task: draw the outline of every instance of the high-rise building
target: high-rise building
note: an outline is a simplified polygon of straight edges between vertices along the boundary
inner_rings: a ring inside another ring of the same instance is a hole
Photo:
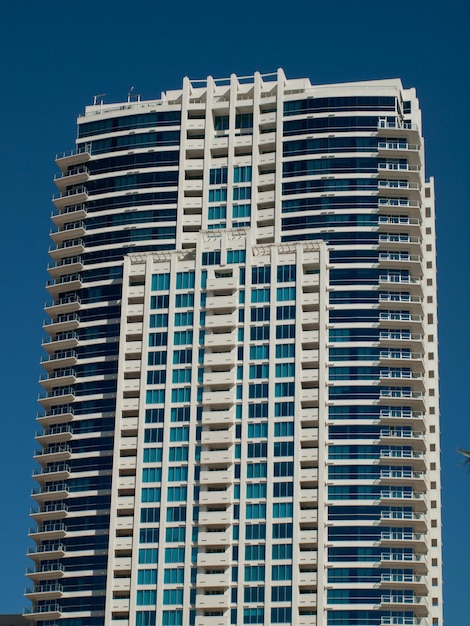
[[[49,274],[42,405],[39,423],[34,520],[29,618],[40,626],[221,626],[252,624],[306,626],[442,625],[435,237],[433,184],[425,179],[421,115],[416,94],[397,79],[315,86],[307,79],[288,80],[280,69],[276,74],[190,82],[149,102],[131,98],[114,106],[95,101],[78,120],[76,149],[59,157]]]

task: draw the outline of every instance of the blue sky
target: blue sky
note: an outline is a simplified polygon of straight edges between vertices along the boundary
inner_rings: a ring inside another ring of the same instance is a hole
[[[363,0],[357,2],[305,0],[290,3],[262,0],[239,0],[235,3],[208,0],[171,2],[108,0],[90,3],[18,0],[3,7],[0,22],[1,81],[0,114],[1,164],[0,173],[1,228],[0,263],[3,273],[4,292],[0,327],[4,329],[0,366],[4,442],[0,462],[3,510],[0,519],[0,553],[4,556],[0,576],[0,613],[22,612],[27,557],[31,479],[39,369],[47,259],[55,153],[74,147],[75,119],[96,94],[106,93],[105,102],[124,101],[131,86],[145,98],[157,98],[162,90],[180,87],[184,75],[194,79],[273,71],[282,66],[289,78],[309,76],[314,84],[370,79],[400,77],[406,87],[416,86],[423,111],[428,175],[435,175],[437,196],[443,488],[445,612],[447,625],[460,624],[468,609],[470,546],[470,476],[461,466],[456,447],[470,447],[470,430],[466,394],[469,387],[470,335],[465,321],[470,304],[469,281],[470,260],[469,151],[470,138],[468,108],[470,85],[468,80],[470,4],[453,0],[446,3],[418,0],[404,4],[387,4]]]

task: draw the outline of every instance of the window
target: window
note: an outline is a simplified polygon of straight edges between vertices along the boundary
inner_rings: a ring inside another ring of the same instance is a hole
[[[193,311],[187,311],[185,312],[175,313],[175,317],[174,324],[176,326],[192,326],[194,322],[194,316]]]
[[[165,563],[184,563],[184,559],[185,551],[184,547],[177,547],[175,548],[165,548]]]
[[[264,325],[260,326],[256,326],[250,327],[250,341],[260,341],[269,340],[269,331],[270,329],[268,325]]]
[[[264,344],[262,345],[250,346],[250,360],[265,360],[269,359],[269,344]]]
[[[159,539],[159,528],[145,528],[140,530],[140,535],[139,537],[140,543],[158,543]]]
[[[293,476],[293,462],[277,462],[275,463],[274,464],[274,476],[278,477],[281,476]]]
[[[183,620],[183,610],[164,610],[162,614],[162,626],[182,626]]]
[[[164,570],[164,584],[182,584],[184,581],[184,568],[168,568]]]
[[[177,345],[192,344],[193,340],[193,332],[190,330],[186,330],[184,331],[176,331],[174,334],[174,344]]]
[[[143,569],[138,571],[138,584],[147,585],[156,585],[157,577],[157,569]]]
[[[294,443],[291,441],[279,441],[274,443],[274,456],[278,457],[281,456],[293,456],[294,452]]]
[[[161,482],[161,468],[150,467],[152,468],[143,468],[142,473],[142,481],[146,483],[155,482]]]
[[[257,586],[258,587],[246,587],[244,590],[244,603],[263,603],[265,598],[265,588]]]
[[[188,271],[186,272],[178,272],[176,276],[176,289],[189,289],[194,288],[195,280],[195,271]]]
[[[144,549],[139,549],[139,553],[138,558],[140,564],[149,564],[147,563],[156,564],[158,561],[158,548],[146,548]]]
[[[271,280],[271,266],[261,266],[252,268],[252,284],[270,284]]]
[[[276,378],[289,377],[293,377],[295,373],[295,364],[292,362],[288,363],[276,364],[275,369],[275,374]]]
[[[252,322],[261,322],[270,320],[270,307],[252,307],[250,313],[250,318]]]
[[[247,478],[261,478],[267,476],[267,463],[248,463],[247,466]]]
[[[245,582],[264,581],[265,577],[265,567],[260,565],[254,566],[245,566]]]
[[[249,545],[245,547],[245,560],[265,560],[265,544],[259,544],[257,545]]]
[[[262,403],[250,404],[248,407],[248,418],[268,418],[268,403]]]
[[[182,461],[188,461],[188,447],[183,447],[177,446],[179,447],[170,447],[169,452],[169,461],[175,462]]]
[[[268,398],[268,383],[253,383],[249,385],[249,399],[258,398]]]
[[[264,519],[266,516],[266,505],[259,503],[250,503],[246,505],[246,519]]]
[[[165,534],[165,540],[170,543],[175,542],[185,542],[185,526],[179,526],[177,527],[167,527]]]
[[[263,438],[267,437],[268,429],[268,423],[254,423],[248,425],[248,438]]]
[[[187,368],[188,369],[179,369],[173,370],[172,375],[172,383],[187,383],[191,382],[191,369]]]
[[[236,183],[250,182],[252,178],[252,166],[234,166],[234,177],[233,182]]]
[[[167,498],[168,502],[186,501],[187,497],[187,488],[184,486],[174,486],[168,487],[167,494]]]
[[[247,524],[245,528],[246,539],[251,540],[262,539],[266,539],[266,524]]]
[[[277,271],[277,282],[294,282],[296,279],[296,265],[285,265],[283,266],[278,266]]]
[[[249,370],[249,379],[264,378],[269,378],[269,366],[267,363],[265,364],[250,365]]]
[[[276,338],[279,339],[290,339],[295,338],[295,326],[296,325],[293,324],[289,325],[280,325],[276,326]]]
[[[172,389],[171,398],[171,402],[189,402],[191,394],[191,387],[185,387],[183,388],[178,388]]]
[[[270,291],[269,287],[267,288],[256,288],[252,289],[251,294],[251,303],[262,303],[270,301]]]
[[[296,309],[295,305],[286,305],[282,306],[278,306],[276,310],[276,318],[278,321],[283,320],[295,319],[296,313]]]
[[[292,580],[292,565],[276,565],[272,567],[272,580]]]
[[[273,498],[289,497],[293,497],[293,482],[277,482],[273,484]]]
[[[281,397],[294,396],[295,392],[295,383],[294,382],[284,383],[275,383],[275,397]]]
[[[185,426],[175,427],[170,428],[170,442],[181,441],[185,441],[183,442],[189,441],[189,427]]]
[[[144,606],[155,605],[156,601],[156,590],[137,590],[137,605]]]
[[[221,184],[227,184],[227,167],[224,168],[216,168],[210,170],[209,183],[210,185]]]
[[[277,301],[285,301],[294,300],[295,302],[296,296],[296,292],[295,287],[280,287],[282,288],[277,288],[276,292],[277,294]]]
[[[189,308],[194,306],[194,293],[182,293],[180,294],[176,294],[175,299],[175,308]]]
[[[153,352],[149,352],[148,357],[148,364],[149,366],[166,365],[167,361],[167,352],[165,351],[155,351]]]
[[[169,605],[182,604],[183,600],[183,589],[166,589],[163,593],[163,605]]]
[[[186,521],[186,507],[168,507],[167,510],[167,517],[166,515],[167,522],[182,522]]]
[[[233,263],[244,263],[246,260],[246,251],[244,250],[228,250],[227,253],[227,262],[228,264]]]
[[[152,275],[151,286],[152,291],[161,291],[169,289],[169,282],[170,274],[158,274],[156,275]]]
[[[150,317],[150,322],[149,324],[150,328],[167,327],[168,325],[168,314],[159,313],[157,314],[151,314]]]
[[[234,201],[251,199],[251,187],[249,186],[245,186],[241,187],[238,187],[233,189],[233,199]]]
[[[266,498],[267,488],[266,483],[255,483],[253,484],[248,484],[246,488],[246,495],[247,499],[255,499]]]
[[[168,482],[183,482],[187,480],[188,476],[188,466],[178,466],[176,467],[170,467],[168,470]]]
[[[157,487],[142,488],[141,496],[142,502],[146,503],[151,502],[160,502],[161,498],[161,489]]]
[[[162,458],[162,448],[144,448],[143,461],[145,463],[152,463],[161,462]],[[159,468],[149,468],[152,469],[156,469],[157,472]],[[148,482],[153,482],[152,480]]]
[[[190,421],[190,406],[185,406],[183,407],[175,407],[171,409],[170,418],[172,422],[181,422]]]
[[[208,207],[208,219],[211,220],[225,219],[227,211],[226,210],[226,205],[215,205]],[[218,252],[219,258],[219,264],[220,262],[220,251]],[[203,265],[208,265],[207,260]]]
[[[282,502],[278,503],[273,503],[273,517],[276,518],[288,517],[292,517],[293,513],[293,504],[290,502]]]

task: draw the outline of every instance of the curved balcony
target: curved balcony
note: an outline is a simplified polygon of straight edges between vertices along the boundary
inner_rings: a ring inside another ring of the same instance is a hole
[[[37,521],[53,520],[54,519],[59,520],[67,516],[68,508],[66,504],[62,502],[57,503],[53,502],[51,503],[42,505],[35,509],[32,508],[30,512],[30,516]]]
[[[57,484],[47,484],[43,486],[39,489],[33,489],[31,493],[32,498],[37,502],[45,502],[49,500],[55,500],[67,498],[69,494],[68,488],[66,483],[59,483]]]
[[[55,244],[58,245],[63,242],[67,240],[75,239],[80,238],[84,236],[86,232],[86,228],[85,221],[80,221],[68,222],[62,225],[55,231],[50,231],[50,237]]]
[[[24,595],[32,601],[37,600],[41,601],[58,599],[63,596],[63,588],[61,584],[57,582],[50,583],[41,585],[41,584],[36,585],[32,588],[27,588]]]
[[[57,562],[59,563],[53,563],[37,564],[35,568],[27,568],[26,575],[31,579],[36,581],[52,579],[58,579],[64,575],[64,564]]]
[[[65,555],[65,546],[60,543],[53,543],[52,545],[44,544],[31,547],[28,550],[28,556],[34,560],[57,559],[63,558]]]
[[[44,389],[49,390],[54,387],[60,386],[63,387],[70,385],[76,382],[75,372],[74,368],[65,368],[51,371],[40,376],[39,382]]]
[[[57,209],[61,209],[64,207],[71,205],[84,204],[88,199],[88,193],[86,187],[82,185],[78,185],[78,186],[68,190],[64,190],[64,192],[58,195],[54,195],[52,198],[52,201]]]
[[[74,205],[65,206],[58,210],[51,213],[51,220],[58,228],[67,222],[73,220],[77,221],[82,220],[87,217],[87,208],[85,204],[72,204]]]
[[[84,253],[85,247],[82,238],[75,238],[73,239],[67,239],[58,244],[56,247],[49,247],[49,254],[53,260],[57,261],[56,262],[64,257],[71,257],[78,256]]]
[[[54,353],[58,351],[71,349],[77,347],[79,342],[79,337],[78,333],[74,330],[69,330],[71,331],[60,332],[50,337],[43,339],[41,346],[50,353]]]
[[[36,419],[41,425],[45,425],[62,423],[68,422],[72,420],[74,415],[74,410],[73,405],[59,405],[46,410],[43,415],[38,415]]]
[[[71,470],[68,464],[63,462],[59,462],[52,465],[50,465],[33,470],[33,476],[37,482],[46,481],[57,481],[66,480],[70,478]]]
[[[60,539],[66,536],[66,525],[61,521],[57,522],[47,522],[43,524],[37,528],[33,528],[29,530],[28,536],[37,542],[54,540],[55,539]]]
[[[80,297],[76,294],[73,294],[66,296],[55,299],[51,302],[45,304],[45,310],[52,319],[61,314],[72,313],[78,311],[80,307]]]
[[[88,167],[82,163],[73,166],[69,166],[65,171],[55,174],[54,178],[54,182],[59,190],[63,193],[66,192],[67,188],[72,185],[79,185],[87,182],[90,178],[90,173]]]
[[[80,319],[78,313],[64,313],[44,322],[43,327],[46,332],[51,336],[55,335],[59,332],[65,332],[77,329],[79,326]]]
[[[55,280],[51,280],[47,281],[46,288],[49,294],[53,297],[64,290],[64,287],[68,291],[74,291],[79,289],[83,286],[80,274],[76,273],[70,274],[65,274],[59,277]]]
[[[68,386],[64,387],[55,387],[47,391],[46,395],[38,398],[38,402],[46,409],[51,408],[55,405],[62,405],[65,403],[70,403],[74,401],[75,397],[75,392],[73,387]]]
[[[24,609],[24,617],[27,619],[38,619],[46,621],[58,619],[61,615],[61,611],[60,606],[56,603],[52,603],[44,605],[33,605]]]
[[[91,159],[91,143],[85,143],[78,146],[72,150],[66,151],[56,154],[55,161],[62,172],[66,172],[70,167],[87,162]]]
[[[69,445],[65,443],[61,443],[59,444],[54,444],[45,448],[41,450],[35,451],[33,458],[42,464],[64,461],[69,460],[72,454],[71,449]]]

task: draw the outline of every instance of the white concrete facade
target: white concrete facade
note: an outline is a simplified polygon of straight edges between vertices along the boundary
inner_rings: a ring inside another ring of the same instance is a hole
[[[281,70],[272,75],[184,82],[182,89],[162,94],[161,100],[90,106],[80,119],[76,151],[59,157],[51,256],[45,370],[41,403],[35,519],[30,618],[40,626],[112,626],[288,624],[294,626],[442,625],[442,602],[436,275],[433,182],[425,179],[421,114],[415,92],[394,79],[312,87],[308,79],[287,80]]]

